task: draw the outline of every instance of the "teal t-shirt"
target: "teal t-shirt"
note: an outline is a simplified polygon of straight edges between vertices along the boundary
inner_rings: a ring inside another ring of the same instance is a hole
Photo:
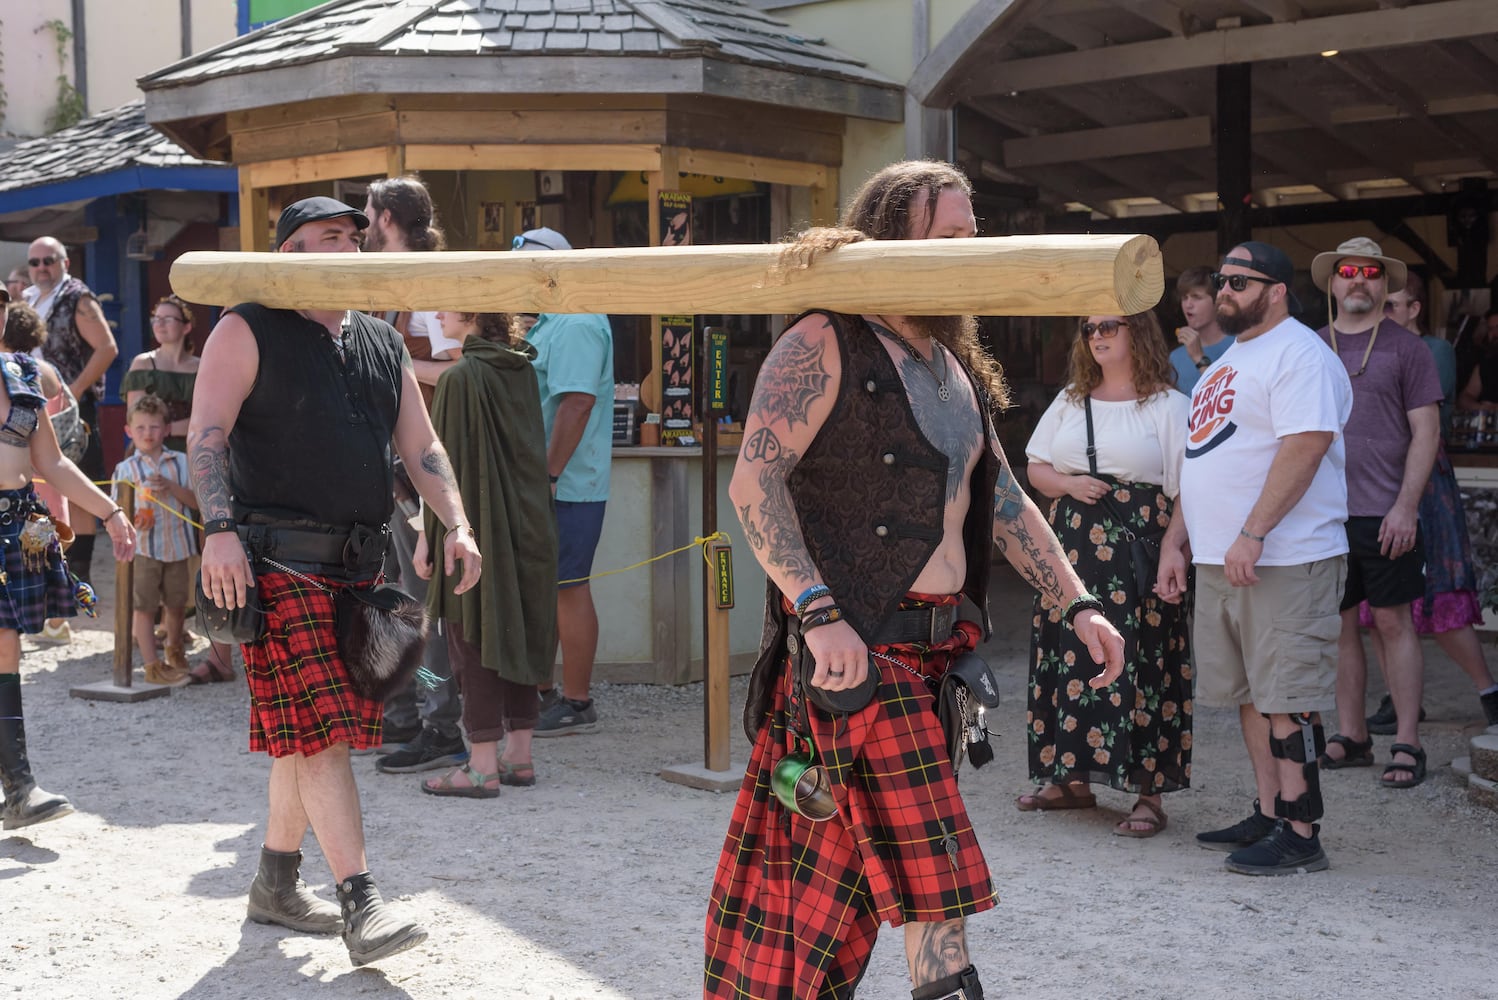
[[[546,435],[549,442],[562,396],[568,393],[586,393],[596,398],[582,437],[557,484],[556,499],[571,502],[592,502],[608,500],[613,427],[614,379],[613,334],[606,316],[599,314],[542,314],[525,338],[538,351],[533,366],[538,380]]]
[[[1178,346],[1170,352],[1170,360],[1175,373],[1177,388],[1189,397],[1204,369],[1198,369],[1184,346]],[[1215,344],[1203,347],[1203,353],[1209,362],[1216,362],[1237,339],[1232,335],[1225,335]]]

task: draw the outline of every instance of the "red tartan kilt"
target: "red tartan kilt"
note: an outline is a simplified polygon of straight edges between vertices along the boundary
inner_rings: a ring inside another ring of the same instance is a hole
[[[348,673],[338,650],[333,596],[285,573],[269,572],[257,576],[256,585],[266,616],[266,633],[259,641],[242,645],[250,694],[250,750],[281,757],[299,753],[310,756],[342,741],[355,750],[379,745],[384,703],[358,695],[351,687]]]
[[[840,722],[813,709],[812,727],[819,754],[830,769],[839,815],[819,824],[787,812],[770,792],[769,777],[776,763],[794,748],[785,717],[790,685],[788,663],[775,696],[770,721],[758,733],[716,873],[706,926],[706,998],[849,997],[862,973],[879,923],[934,922],[959,918],[992,907],[997,902],[988,868],[959,795],[929,688],[911,672],[874,657],[881,681],[874,703]],[[875,648],[929,675],[940,676],[953,655],[974,648],[980,632],[974,624],[960,621],[952,639],[926,654],[914,645]],[[956,840],[955,867],[944,842],[948,835]]]

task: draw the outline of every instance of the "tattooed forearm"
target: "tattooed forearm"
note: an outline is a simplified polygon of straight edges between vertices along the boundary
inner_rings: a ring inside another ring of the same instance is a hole
[[[457,492],[458,488],[450,461],[442,445],[434,441],[422,454],[420,462],[422,470],[428,474],[437,478],[445,489]]]
[[[1021,515],[1024,507],[1025,495],[1016,482],[1008,467],[1005,463],[1000,468],[995,488],[994,501],[994,515],[996,522],[1017,520]]]
[[[751,514],[751,508],[749,504],[742,504],[738,508],[741,523],[746,539],[754,550],[763,550],[765,546],[765,537],[753,520]]]
[[[798,458],[794,452],[782,452],[777,460],[765,464],[759,475],[759,483],[763,496],[759,509],[764,542],[763,551],[766,565],[783,570],[787,576],[798,582],[817,579],[816,568],[806,547],[787,482],[788,477]]]
[[[1034,505],[1021,500],[1021,514],[1009,520],[996,520],[994,539],[1000,551],[1025,580],[1045,596],[1058,603],[1064,599],[1063,574],[1071,574],[1070,563],[1055,536],[1045,524]],[[1014,542],[1016,550],[1010,551],[1009,542]]]
[[[912,930],[919,928],[918,937],[912,941],[907,935],[910,968],[912,984],[918,987],[930,984],[964,971],[971,964],[966,943],[963,920],[959,918],[943,922],[913,925]]]
[[[188,447],[192,486],[198,500],[198,505],[206,521],[233,517],[231,499],[227,437],[222,427],[211,426],[191,433]]]
[[[784,335],[775,346],[762,369],[755,387],[750,410],[746,418],[746,423],[757,417],[767,427],[783,420],[788,430],[798,423],[807,424],[810,406],[824,394],[831,378],[824,362],[824,347],[821,342],[809,343],[799,332],[791,331]]]

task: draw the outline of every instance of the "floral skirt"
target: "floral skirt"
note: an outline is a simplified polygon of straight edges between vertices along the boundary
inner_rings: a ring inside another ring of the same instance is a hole
[[[1075,632],[1061,621],[1062,607],[1037,596],[1032,627],[1032,653],[1027,722],[1029,774],[1038,783],[1089,782],[1139,794],[1157,794],[1189,787],[1193,677],[1188,606],[1168,604],[1137,586],[1127,534],[1158,534],[1169,521],[1172,505],[1156,485],[1110,481],[1111,503],[1086,504],[1065,495],[1052,503],[1048,519],[1082,582],[1103,600],[1106,615],[1125,640],[1126,670],[1111,687],[1094,690],[1086,682],[1100,670]]]

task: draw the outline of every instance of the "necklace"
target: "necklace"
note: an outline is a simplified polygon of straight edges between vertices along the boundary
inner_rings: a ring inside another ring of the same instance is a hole
[[[931,376],[937,384],[937,395],[940,401],[945,402],[951,400],[951,393],[946,376],[937,374],[935,369],[905,337],[883,322],[875,324],[876,329],[882,330],[895,338],[901,345],[909,356],[920,364]],[[933,358],[942,358],[943,371],[948,371],[941,345],[933,339]]]
[[[1371,333],[1369,341],[1361,360],[1361,364],[1357,372],[1349,374],[1351,378],[1356,378],[1365,372],[1381,323],[1375,325]],[[1330,328],[1330,338],[1334,352],[1339,354],[1336,337],[1338,332],[1333,324]]]

